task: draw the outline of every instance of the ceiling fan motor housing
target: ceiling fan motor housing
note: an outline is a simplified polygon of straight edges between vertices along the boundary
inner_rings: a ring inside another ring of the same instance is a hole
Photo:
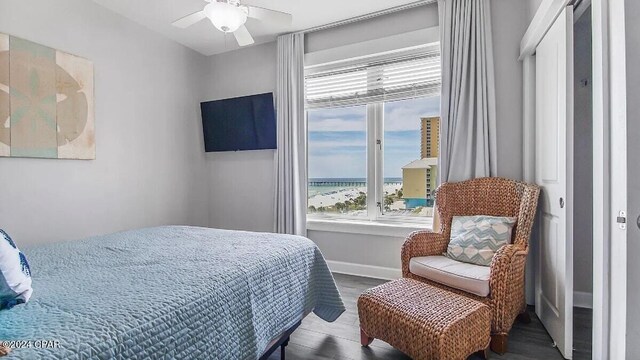
[[[217,0],[211,2],[205,6],[204,11],[206,15],[217,29],[226,33],[230,33],[235,31],[247,22],[248,12],[247,8],[240,5],[238,0]]]
[[[207,4],[204,9],[182,17],[171,24],[174,26],[183,29],[193,25],[206,18],[209,19],[216,29],[225,33],[232,33],[237,41],[239,46],[246,46],[256,43],[248,30],[244,25],[249,17],[262,21],[285,25],[290,25],[292,21],[291,14],[269,9],[248,5],[244,5],[239,2],[242,0],[204,0]]]

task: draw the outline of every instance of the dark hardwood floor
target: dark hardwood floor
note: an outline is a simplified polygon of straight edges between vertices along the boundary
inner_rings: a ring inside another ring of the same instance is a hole
[[[306,318],[292,336],[286,351],[286,360],[384,360],[410,360],[409,357],[380,340],[375,340],[368,349],[361,347],[356,302],[358,297],[363,290],[386,282],[381,280],[337,274],[334,275],[346,306],[347,310],[335,323],[328,323],[311,314]],[[552,360],[557,359],[563,359],[557,349],[553,347],[553,342],[534,313],[530,308],[532,320],[530,324],[525,324],[516,322],[510,334],[509,343],[509,352],[501,356],[491,352],[491,359],[513,359],[517,360],[536,359]],[[574,326],[575,346],[574,359],[591,359],[591,310],[576,308]],[[279,360],[279,353],[271,356],[268,360]]]

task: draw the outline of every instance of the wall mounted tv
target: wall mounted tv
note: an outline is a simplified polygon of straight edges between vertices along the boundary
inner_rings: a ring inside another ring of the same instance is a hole
[[[272,93],[261,94],[228,99],[205,102],[201,103],[205,148],[205,152],[214,152],[252,150],[276,149],[276,123],[273,97]]]

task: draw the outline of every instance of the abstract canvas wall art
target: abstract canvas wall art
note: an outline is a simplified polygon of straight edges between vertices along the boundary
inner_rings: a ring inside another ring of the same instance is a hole
[[[22,39],[12,36],[0,34],[0,156],[71,159],[95,159],[94,83],[93,64],[88,60]]]

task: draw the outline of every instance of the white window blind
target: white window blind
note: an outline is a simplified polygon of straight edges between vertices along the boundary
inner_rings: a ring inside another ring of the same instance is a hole
[[[342,66],[338,65],[319,71],[307,71],[305,75],[306,107],[309,109],[338,107],[360,105],[370,103],[440,95],[441,81],[440,51],[439,44],[433,44],[416,53],[399,57],[398,56],[361,62]]]

